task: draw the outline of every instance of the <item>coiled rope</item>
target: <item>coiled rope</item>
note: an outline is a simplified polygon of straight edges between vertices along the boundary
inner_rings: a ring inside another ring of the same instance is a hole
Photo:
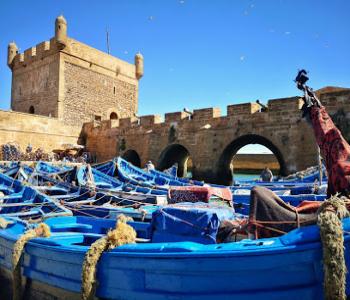
[[[323,247],[324,281],[324,298],[328,300],[346,300],[346,266],[344,254],[344,239],[341,219],[349,216],[349,212],[346,207],[346,203],[350,199],[336,195],[323,202],[318,212],[318,218],[317,222],[320,229],[320,234]]]
[[[116,224],[116,228],[108,232],[107,235],[99,239],[92,244],[89,249],[86,253],[85,258],[83,264],[82,273],[82,277],[81,300],[89,300],[94,298],[95,293],[97,284],[96,280],[96,276],[97,264],[100,258],[104,251],[112,250],[116,247],[127,244],[135,243],[136,237],[136,231],[129,225],[125,222],[132,220],[124,215],[119,215]]]
[[[20,261],[24,248],[27,242],[32,239],[38,237],[50,237],[50,228],[45,223],[40,223],[35,229],[31,229],[26,231],[23,235],[21,235],[14,245],[12,257],[13,273],[13,299],[18,300],[22,299],[22,288],[21,290],[22,285],[21,266]]]

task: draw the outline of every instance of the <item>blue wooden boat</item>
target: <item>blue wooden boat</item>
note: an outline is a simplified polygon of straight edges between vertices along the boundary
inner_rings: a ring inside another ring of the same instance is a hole
[[[114,177],[116,173],[116,159],[112,159],[112,160],[105,162],[92,165],[93,168],[109,176]]]
[[[221,244],[204,244],[189,238],[185,241],[173,242],[152,241],[153,236],[151,224],[136,222],[129,222],[135,229],[140,242],[122,246],[103,254],[98,264],[97,279],[99,283],[96,292],[97,297],[105,299],[255,299],[323,299],[323,278],[322,249],[317,226],[302,227],[280,237],[256,240],[242,240],[238,242]],[[91,243],[101,237],[110,228],[114,227],[116,221],[81,217],[60,217],[46,220],[53,234],[48,238],[36,238],[28,242],[25,248],[22,263],[24,277],[31,279],[31,288],[40,287],[40,291],[47,296],[51,294],[62,299],[72,299],[79,296],[81,285],[81,273],[84,256]],[[26,229],[25,223],[17,222],[8,225],[7,229],[0,230],[0,272],[3,278],[10,278],[13,244]],[[350,268],[350,235],[346,233],[344,238],[346,264]],[[350,232],[350,218],[343,220],[344,232]],[[346,291],[348,296],[350,292],[349,286]],[[347,284],[350,278],[347,273]]]
[[[244,192],[242,191],[249,191],[255,186],[261,186],[269,189],[277,193],[282,194],[286,194],[288,193],[292,195],[309,194],[326,194],[327,184],[324,184],[320,186],[310,183],[300,183],[296,184],[295,183],[291,184],[258,184],[254,185],[254,184],[235,186],[231,186],[230,188],[233,194],[239,194]]]
[[[21,166],[18,165],[10,170],[12,174],[24,174],[24,176],[16,176],[20,179],[24,181],[37,191],[50,197],[50,199],[63,205],[75,215],[92,216],[96,217],[113,218],[124,211],[124,213],[133,217],[144,212],[146,209],[132,209],[135,205],[139,207],[149,204],[158,205],[167,205],[166,195],[149,194],[149,189],[141,188],[129,188],[130,186],[123,183],[123,190],[107,190],[100,188],[96,189],[91,187],[78,185],[78,186],[73,185],[69,182],[61,181],[50,176],[53,173],[39,173],[26,165],[22,164]],[[15,182],[21,184],[17,179]],[[146,192],[146,194],[139,192],[140,191]],[[9,181],[13,181],[11,178]]]
[[[138,215],[141,210],[143,213],[143,206],[150,204],[159,205],[167,205],[166,192],[122,182],[115,178],[110,177],[95,169],[91,170],[96,186],[96,193],[91,193],[91,186],[87,185],[86,177],[87,179],[88,166],[83,166],[78,172],[78,186],[74,186],[68,182],[64,182],[54,179],[47,174],[42,174],[23,164],[8,169],[8,172],[15,174],[20,178],[31,184],[35,189],[62,203],[76,215],[81,215],[113,218],[121,212],[125,211],[126,214]],[[272,184],[266,185],[268,187],[279,195],[281,199],[296,206],[304,200],[314,200],[321,201],[325,199],[326,195],[315,195],[310,193],[313,188],[313,184],[301,184],[291,183],[287,185],[280,184],[276,186]],[[244,214],[249,214],[250,192],[251,186],[243,186],[239,187],[232,187],[234,204],[237,212]],[[283,195],[285,191],[291,191],[296,195]],[[132,207],[136,205],[138,208],[134,210]],[[307,194],[298,194],[300,193],[309,193]],[[17,174],[25,174],[20,176]]]
[[[318,170],[315,171],[303,176],[289,176],[281,178],[282,179],[275,180],[269,183],[258,181],[260,180],[235,181],[236,186],[237,185],[246,184],[278,184],[305,183],[314,183],[315,181],[319,182],[320,180],[320,175]],[[323,177],[322,175],[322,183],[326,183],[327,181],[326,170],[324,166],[322,170]]]
[[[46,162],[42,162],[38,161],[35,166],[32,166],[22,162],[14,162],[8,165],[6,169],[1,172],[8,176],[12,177],[21,181],[21,182],[32,183],[37,176],[44,175],[49,176],[53,178],[58,178],[62,181],[66,181],[71,183],[75,178],[75,169],[72,167],[63,165],[59,167],[50,164]]]
[[[20,181],[11,178],[3,174],[0,174],[0,189],[4,195],[0,197],[0,216],[13,216],[25,219],[43,219],[55,216],[59,216],[72,215],[71,211],[60,204],[29,186],[23,186]]]
[[[41,161],[38,161],[35,166],[35,170],[37,173],[49,175],[58,175],[63,176],[73,170],[73,168],[72,166],[68,166],[63,164],[59,165],[54,165],[50,163]]]
[[[24,188],[20,181],[14,179],[5,175],[5,174],[0,173],[0,191],[4,196],[8,195],[22,192],[23,188]]]
[[[167,195],[167,189],[162,188],[150,187],[146,187],[142,185],[139,185],[137,181],[131,183],[127,182],[123,182],[117,179],[107,175],[93,168],[89,168],[87,165],[83,165],[78,169],[77,174],[77,180],[79,185],[83,186],[92,185],[96,188],[100,190],[111,192],[116,192],[120,191],[129,192],[133,192],[146,194],[161,195]]]
[[[167,172],[157,170],[153,169],[155,170],[151,170],[148,172],[154,176],[167,179],[170,180],[174,180],[178,181],[183,184],[188,185],[194,185],[203,186],[204,184],[204,182],[188,178],[185,178],[177,177],[177,175],[174,175],[174,171],[168,169]],[[170,168],[173,168],[177,173],[177,168],[173,167]]]
[[[11,177],[20,181],[23,182],[27,181],[28,178],[33,174],[34,170],[33,168],[28,166],[24,164],[19,162],[15,162],[8,166],[2,173],[6,175],[7,176]]]
[[[163,186],[167,188],[170,186],[184,186],[189,185],[188,183],[179,181],[171,176],[160,172],[149,173],[133,165],[120,157],[117,157],[117,164],[118,178],[123,181],[141,185],[148,187],[155,187],[155,186],[159,188]]]

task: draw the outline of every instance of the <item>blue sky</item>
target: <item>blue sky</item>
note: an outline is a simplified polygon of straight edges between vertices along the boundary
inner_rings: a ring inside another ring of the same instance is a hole
[[[226,105],[260,99],[264,102],[270,99],[299,94],[293,82],[298,67],[310,70],[311,84],[315,89],[329,85],[350,87],[350,0],[246,0],[158,0],[100,1],[48,1],[10,1],[0,0],[0,109],[8,109],[10,105],[11,72],[6,66],[7,44],[14,39],[22,51],[52,37],[54,33],[54,19],[61,13],[68,19],[68,35],[101,50],[106,50],[105,28],[110,30],[111,54],[133,63],[135,53],[141,52],[145,59],[145,76],[140,80],[139,115],[177,111],[186,107],[192,109],[216,106],[222,108],[222,114],[226,114]]]

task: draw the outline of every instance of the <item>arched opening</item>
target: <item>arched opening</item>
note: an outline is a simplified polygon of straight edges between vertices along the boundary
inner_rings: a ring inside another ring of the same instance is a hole
[[[34,106],[30,106],[29,111],[30,114],[34,114],[35,112]]]
[[[172,144],[165,148],[162,152],[159,159],[158,166],[158,170],[162,170],[172,167],[176,162],[178,165],[178,177],[187,177],[192,176],[192,160],[189,151],[183,146],[179,144]]]
[[[225,148],[220,157],[218,165],[218,182],[227,185],[232,184],[232,180],[234,175],[235,169],[235,162],[238,167],[239,154],[236,156],[237,152],[244,147],[251,144],[256,145],[258,144],[265,147],[270,150],[267,156],[263,156],[257,157],[253,155],[250,157],[245,157],[241,156],[241,159],[244,160],[247,165],[246,169],[251,169],[255,172],[258,172],[266,166],[271,167],[275,170],[275,173],[279,173],[281,175],[286,175],[286,167],[284,159],[279,149],[269,140],[262,136],[251,134],[247,135],[244,135],[233,141]],[[240,169],[243,169],[242,164],[245,163],[241,161]],[[279,164],[276,167],[276,161]]]
[[[113,120],[114,120],[118,119],[118,117],[117,113],[113,112],[110,114],[110,119]]]
[[[129,162],[135,166],[137,167],[141,167],[141,161],[140,157],[136,151],[130,149],[123,153],[122,158]]]

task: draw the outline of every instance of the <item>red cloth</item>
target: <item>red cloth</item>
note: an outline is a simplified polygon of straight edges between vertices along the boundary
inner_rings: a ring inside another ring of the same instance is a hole
[[[208,187],[202,186],[181,186],[179,187],[171,187],[168,193],[169,203],[190,202],[208,202],[213,195],[218,197],[232,204],[232,194],[229,188]]]
[[[328,175],[328,185],[327,196],[335,195],[337,193],[348,196],[350,191],[350,147],[326,111],[324,107],[311,107],[311,119],[316,139],[321,151],[322,156],[325,162]]]
[[[303,200],[296,208],[297,212],[300,213],[316,213],[319,208],[323,202],[324,201],[313,201]]]

